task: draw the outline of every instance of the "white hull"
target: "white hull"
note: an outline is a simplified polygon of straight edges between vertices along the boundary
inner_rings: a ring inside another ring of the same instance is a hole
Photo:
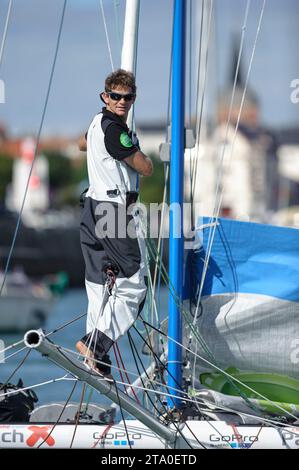
[[[41,327],[47,318],[53,305],[53,298],[48,299],[35,297],[29,295],[19,296],[18,297],[7,295],[5,295],[0,298],[0,332],[7,332],[11,331],[16,332],[23,332],[29,329]]]
[[[189,443],[189,446],[181,436],[175,448],[180,449],[193,448],[226,449],[231,450],[244,448],[249,449],[299,449],[299,428],[291,427],[279,430],[272,427],[244,426],[233,427],[221,421],[188,421],[185,426],[180,425],[181,432]],[[73,442],[72,448],[121,449],[130,448],[125,426],[121,423],[110,427],[106,425],[78,425]],[[36,448],[41,444],[53,427],[52,425],[31,423],[22,425],[12,424],[6,424],[0,425],[0,448],[26,448]],[[137,420],[127,420],[126,424],[130,442],[132,449],[164,449],[170,447],[163,440]],[[61,425],[55,425],[47,441],[43,443],[42,447],[47,449],[70,448],[71,443],[75,429],[75,425]]]

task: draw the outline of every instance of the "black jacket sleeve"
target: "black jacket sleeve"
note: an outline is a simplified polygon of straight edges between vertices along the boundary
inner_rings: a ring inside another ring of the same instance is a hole
[[[131,156],[139,150],[137,146],[133,144],[127,130],[117,124],[111,123],[108,127],[106,131],[104,140],[106,148],[109,154],[114,158],[118,160],[122,160],[127,157]]]

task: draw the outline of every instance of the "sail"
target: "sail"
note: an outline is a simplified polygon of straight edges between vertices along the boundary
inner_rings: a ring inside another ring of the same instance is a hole
[[[239,371],[250,371],[264,374],[268,373],[263,382],[270,380],[269,386],[276,381],[270,378],[270,373],[299,379],[299,343],[299,231],[296,229],[223,219],[219,219],[216,229],[202,291],[202,295],[198,312],[197,328],[207,344],[218,365],[223,368],[235,368]],[[209,234],[212,229],[209,225],[209,219],[203,218],[202,243],[200,249],[188,252],[185,276],[185,298],[193,298],[195,305],[197,301],[195,294],[198,290],[202,276],[204,261],[208,250]],[[207,365],[198,360],[197,364],[200,370],[208,369]],[[214,376],[210,376],[206,384],[212,383],[216,376],[214,369]],[[197,352],[207,357],[198,344]]]

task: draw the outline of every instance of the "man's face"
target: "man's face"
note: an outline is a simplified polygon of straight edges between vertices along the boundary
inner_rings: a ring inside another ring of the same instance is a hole
[[[135,95],[131,100],[126,100],[122,98],[118,100],[113,99],[113,94],[112,97],[108,93],[104,92],[102,96],[106,104],[107,110],[117,115],[125,121],[126,121],[129,111],[131,107],[135,100]],[[111,92],[116,94],[125,95],[132,94],[131,88],[126,87],[116,86],[111,89]]]

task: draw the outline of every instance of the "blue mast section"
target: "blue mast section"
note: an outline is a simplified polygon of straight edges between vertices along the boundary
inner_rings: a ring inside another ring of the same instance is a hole
[[[168,337],[182,344],[182,324],[179,304],[182,297],[184,241],[183,234],[183,196],[184,162],[185,86],[185,38],[186,0],[175,0],[174,16],[172,72],[172,113],[171,136],[170,181],[170,232],[169,255],[169,268],[170,286],[168,332]],[[182,348],[173,341],[168,340],[168,366],[169,372],[168,377],[169,395],[179,395],[172,387],[176,389],[180,388],[182,377]],[[169,397],[168,402],[169,407],[180,407],[181,399]]]

